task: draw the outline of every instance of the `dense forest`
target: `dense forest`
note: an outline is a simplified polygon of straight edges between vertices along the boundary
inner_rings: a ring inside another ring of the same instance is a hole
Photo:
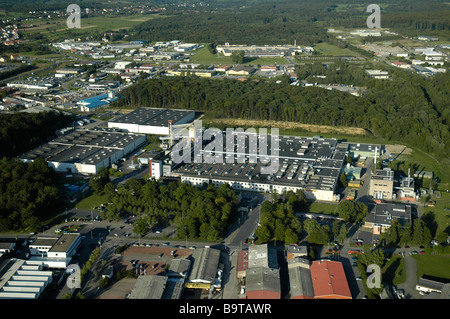
[[[52,112],[28,113],[21,112],[10,114],[0,114],[0,158],[5,157],[11,157],[19,155],[39,145],[50,137],[54,136],[56,130],[60,129],[69,125],[74,119],[70,116],[65,115],[61,112]]]
[[[328,37],[325,30],[330,27],[366,28],[366,20],[369,15],[366,11],[369,4],[351,0],[332,1],[328,0],[306,1],[291,0],[281,1],[231,1],[225,5],[219,1],[213,1],[207,6],[200,7],[196,6],[192,11],[186,10],[182,12],[173,11],[165,17],[147,21],[126,31],[132,39],[150,39],[154,41],[165,41],[182,38],[184,42],[221,43],[229,42],[233,44],[283,44],[296,42],[305,45],[326,41]],[[386,0],[381,4],[382,26],[403,32],[409,35],[416,35],[422,32],[444,34],[450,30],[450,23],[448,17],[450,13],[450,8],[442,1],[414,1]]]
[[[106,183],[102,189],[97,188],[97,192],[105,193],[113,204],[108,206],[107,218],[118,219],[119,217],[133,214],[138,216],[133,229],[135,233],[143,235],[154,225],[167,226],[172,223],[177,229],[177,236],[181,239],[187,238],[214,241],[220,240],[224,236],[228,226],[234,221],[233,217],[237,208],[238,200],[236,193],[228,184],[222,184],[219,188],[210,183],[206,188],[201,189],[187,183],[173,182],[167,184],[156,181],[146,181],[142,179],[130,179],[123,185],[115,186],[111,183]]]
[[[46,162],[41,159],[37,159],[32,163],[26,164],[16,159],[10,159],[4,158],[0,160],[0,231],[15,231],[27,229],[30,231],[36,231],[40,230],[41,221],[55,208],[55,204],[59,203],[59,192],[55,185],[55,175],[53,169],[49,168]]]
[[[324,125],[362,127],[381,137],[394,141],[399,141],[413,145],[440,158],[446,158],[450,155],[448,141],[450,137],[449,129],[450,113],[448,106],[449,97],[450,75],[441,73],[432,78],[425,78],[403,72],[393,73],[392,81],[369,81],[370,86],[363,97],[356,97],[343,92],[326,90],[315,87],[299,87],[288,85],[286,78],[281,84],[272,80],[264,81],[248,81],[244,82],[228,79],[214,81],[214,80],[191,77],[155,78],[134,85],[122,91],[122,98],[114,105],[130,107],[170,107],[206,111],[207,116],[214,118],[234,118],[285,121]]]

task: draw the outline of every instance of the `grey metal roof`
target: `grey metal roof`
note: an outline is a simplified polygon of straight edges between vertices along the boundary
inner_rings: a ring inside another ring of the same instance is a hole
[[[366,217],[366,221],[381,225],[390,225],[394,219],[397,219],[401,225],[405,225],[406,221],[411,224],[412,213],[412,209],[410,205],[395,203],[379,203],[370,206],[370,210],[368,215]]]
[[[138,277],[135,285],[131,292],[129,299],[162,299],[163,294],[169,277],[164,276],[154,275],[142,275]]]
[[[314,291],[311,274],[309,268],[299,267],[289,267],[288,271],[289,271],[290,290],[290,294],[291,298],[298,296],[303,296],[314,297]]]
[[[220,254],[220,250],[209,248],[198,248],[194,250],[192,256],[193,260],[193,264],[191,273],[189,277],[189,281],[198,281],[213,282],[216,276],[219,260]]]
[[[251,245],[249,248],[248,265],[248,269],[260,267],[273,268],[278,268],[277,251],[271,247],[268,246],[268,244],[264,244],[260,245]]]

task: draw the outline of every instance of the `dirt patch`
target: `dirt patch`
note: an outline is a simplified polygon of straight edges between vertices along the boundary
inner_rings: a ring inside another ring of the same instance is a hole
[[[229,125],[235,127],[270,127],[284,129],[302,129],[306,131],[312,132],[323,133],[338,133],[350,135],[367,135],[367,131],[362,128],[352,127],[341,127],[321,125],[317,125],[305,124],[294,122],[284,122],[268,120],[254,120],[232,119],[213,119],[206,122],[215,123],[220,123]]]
[[[133,259],[139,259],[136,257],[140,256],[146,259],[141,260],[151,260],[158,257],[159,254],[163,254],[163,256],[168,257],[175,258],[173,257],[180,258],[186,258],[193,254],[193,249],[184,249],[169,247],[152,247],[132,246],[123,252],[123,258],[128,260]],[[174,255],[175,256],[171,256],[171,251],[174,251]]]
[[[192,255],[193,250],[189,249],[181,249],[170,247],[148,247],[132,246],[122,253],[122,258],[115,266],[116,272],[123,268],[127,270],[135,270],[137,274],[146,275],[156,275],[164,272],[167,265],[170,265],[171,261],[175,259],[185,259]],[[172,256],[172,251],[174,252]]]

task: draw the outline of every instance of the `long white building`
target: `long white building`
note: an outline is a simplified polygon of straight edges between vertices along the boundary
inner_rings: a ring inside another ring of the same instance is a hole
[[[169,121],[171,121],[173,125],[186,124],[192,122],[195,118],[195,112],[188,110],[162,109],[160,108],[139,108],[116,119],[114,119],[108,122],[108,128],[116,128],[125,130],[129,132],[138,133],[158,135],[169,135]]]
[[[101,130],[97,130],[77,129],[40,146],[23,154],[19,158],[24,162],[30,162],[38,158],[42,158],[47,161],[48,165],[59,172],[90,174],[96,174],[101,167],[108,167],[112,164],[117,162],[146,142],[145,135]]]

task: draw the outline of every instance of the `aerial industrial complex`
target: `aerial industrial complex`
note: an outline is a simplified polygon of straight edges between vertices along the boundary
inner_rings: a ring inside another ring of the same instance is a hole
[[[203,162],[187,163],[176,166],[173,174],[180,176],[181,180],[196,185],[213,183],[217,186],[223,183],[229,183],[234,189],[261,192],[277,192],[303,190],[307,198],[331,201],[336,201],[335,191],[337,186],[337,181],[341,172],[347,152],[348,144],[339,144],[335,138],[279,136],[277,139],[279,148],[278,155],[271,153],[263,153],[261,149],[256,153],[251,153],[249,145],[250,139],[246,143],[244,153],[236,148],[219,152],[215,150],[211,151],[206,145],[202,152]],[[264,163],[277,162],[276,172],[265,174],[261,172],[261,168],[268,166]],[[219,161],[209,160],[218,154],[223,160]],[[268,138],[268,148],[271,148],[271,143]],[[235,132],[236,135],[248,133]]]
[[[102,167],[107,167],[118,161],[141,145],[146,141],[145,135],[101,130],[75,129],[65,135],[58,137],[53,140],[23,154],[19,158],[25,162],[29,162],[39,158],[46,160],[49,166],[54,168],[57,172],[95,174]]]

